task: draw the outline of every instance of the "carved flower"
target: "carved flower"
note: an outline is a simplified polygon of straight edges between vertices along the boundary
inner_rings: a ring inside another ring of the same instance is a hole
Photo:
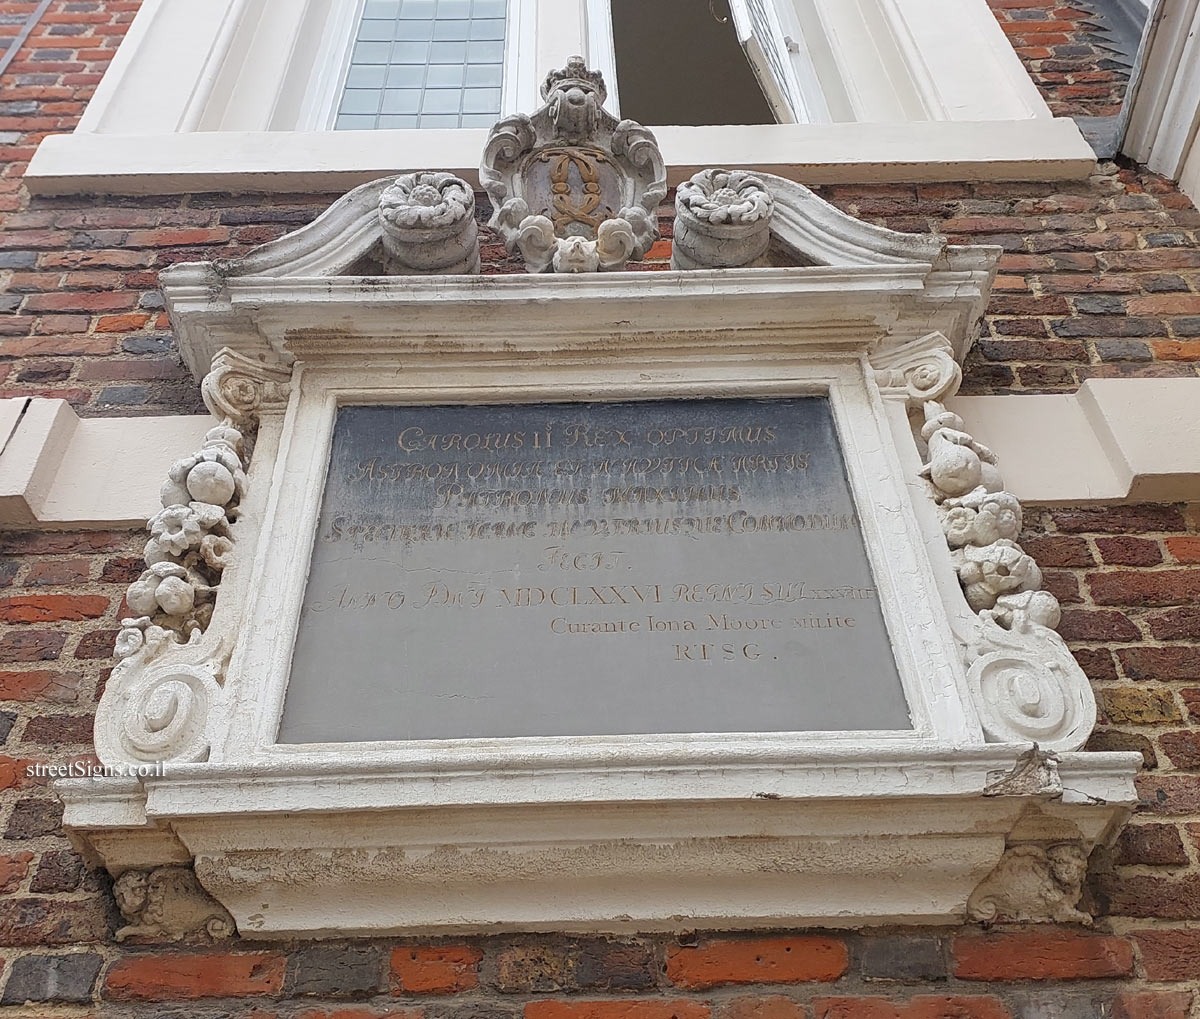
[[[699,219],[713,223],[751,224],[769,218],[773,210],[773,199],[761,180],[746,172],[714,169],[701,171],[677,189],[677,207],[688,210]]]
[[[474,192],[462,179],[448,173],[418,173],[402,175],[381,194],[379,213],[384,228],[406,230],[453,226],[474,218]]]
[[[162,562],[148,568],[127,590],[126,601],[129,607],[140,615],[149,617],[160,611],[173,616],[184,616],[194,608],[197,592],[186,569],[174,563]]]
[[[222,570],[228,565],[229,557],[233,550],[234,544],[230,538],[209,534],[202,539],[200,547],[201,556],[207,565],[216,570]]]
[[[166,507],[149,521],[149,528],[160,549],[180,557],[190,549],[198,547],[205,532],[226,520],[224,507],[203,502],[194,501],[185,506],[175,505]]]
[[[1042,626],[1050,629],[1056,628],[1061,619],[1061,607],[1056,597],[1049,592],[1038,590],[1030,590],[1000,596],[989,615],[1000,625],[1006,629],[1018,632],[1026,632],[1034,625]]]
[[[145,643],[145,637],[142,627],[138,625],[123,625],[116,638],[114,649],[114,655],[118,660],[130,657],[143,647]],[[123,624],[134,622],[140,623],[142,621],[122,620]],[[149,617],[141,617],[145,622],[149,622]]]
[[[218,383],[220,395],[228,406],[236,411],[239,419],[248,416],[254,412],[260,404],[263,394],[262,385],[249,376],[231,371],[222,375]]]
[[[950,546],[954,548],[969,545],[986,546],[1003,539],[1016,539],[1022,524],[1021,506],[1015,496],[1006,491],[988,492],[982,485],[963,497],[947,499],[943,502],[943,528]]]
[[[181,555],[189,549],[199,545],[202,535],[202,530],[199,515],[187,505],[172,505],[164,508],[149,523],[150,531],[161,547],[175,555]]]
[[[1042,579],[1040,570],[1032,558],[1011,540],[1002,539],[983,548],[968,545],[956,554],[956,567],[969,605],[977,612],[992,609],[1001,595],[1019,591],[1040,589]]]

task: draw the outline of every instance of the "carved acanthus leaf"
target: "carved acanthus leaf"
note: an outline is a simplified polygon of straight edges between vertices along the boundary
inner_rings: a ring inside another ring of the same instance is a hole
[[[126,925],[116,931],[116,940],[121,941],[131,937],[176,941],[195,935],[205,935],[214,940],[222,940],[233,936],[236,930],[233,918],[200,884],[193,870],[182,866],[163,866],[150,869],[125,870],[114,883],[114,895]]]

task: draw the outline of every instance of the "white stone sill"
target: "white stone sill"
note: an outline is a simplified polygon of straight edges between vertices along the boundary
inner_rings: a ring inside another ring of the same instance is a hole
[[[66,804],[65,828],[77,831],[81,850],[116,874],[127,868],[192,862],[204,887],[232,913],[242,934],[269,938],[423,934],[542,929],[603,933],[677,929],[680,921],[729,929],[800,925],[940,924],[963,921],[969,894],[994,867],[1009,840],[1082,839],[1085,847],[1111,839],[1136,801],[1132,780],[1141,760],[1137,753],[1063,753],[1057,765],[1058,783],[1013,795],[985,796],[984,787],[1011,772],[1024,747],[1000,745],[952,750],[925,746],[890,752],[808,744],[790,762],[728,763],[681,760],[662,768],[522,766],[484,774],[396,766],[383,751],[303,762],[181,765],[159,778],[71,780],[54,785]]]
[[[487,132],[481,129],[320,132],[198,132],[140,136],[82,132],[45,138],[23,179],[34,194],[112,193],[117,194],[168,194],[194,192],[340,192],[393,173],[431,169],[452,171],[475,184]],[[707,166],[745,167],[777,174],[806,184],[947,181],[1085,179],[1095,168],[1095,156],[1072,120],[1033,117],[1029,120],[974,122],[947,121],[886,124],[773,125],[653,128],[668,166],[669,183],[676,184]]]

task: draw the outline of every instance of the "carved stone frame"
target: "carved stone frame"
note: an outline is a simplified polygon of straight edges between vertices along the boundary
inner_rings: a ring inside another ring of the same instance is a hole
[[[689,923],[724,928],[796,924],[938,923],[963,919],[1088,919],[1076,908],[1087,852],[1113,835],[1133,805],[1137,753],[1079,754],[1095,717],[1089,683],[1052,627],[1058,605],[1038,588],[1036,565],[1015,546],[1020,506],[1002,487],[992,456],[940,402],[954,393],[1000,250],[950,245],[940,236],[901,234],[851,219],[803,187],[773,176],[708,172],[680,190],[687,271],[473,276],[470,195],[445,175],[374,182],[346,195],[314,222],[233,262],[175,266],[163,274],[164,291],[182,351],[220,422],[203,449],[173,465],[134,602],[148,615],[128,621],[97,717],[97,748],[113,767],[163,763],[162,774],[59,784],[68,830],[113,872],[148,871],[125,884],[196,890],[176,870],[187,863],[244,934],[274,937],[499,929],[646,930]],[[338,405],[358,403],[438,404],[793,396],[827,394],[914,727],[911,731],[454,740],[275,746]],[[450,196],[457,211],[436,253],[422,229],[435,198]]]
[[[1112,835],[1129,811],[1136,754],[1037,755],[1028,782],[996,784],[1028,757],[1028,744],[987,742],[969,689],[950,608],[963,600],[951,570],[936,560],[945,543],[920,471],[909,414],[954,390],[960,376],[951,341],[937,332],[879,342],[881,316],[901,332],[917,269],[695,271],[671,277],[507,278],[486,283],[488,333],[473,331],[481,281],[440,281],[428,312],[472,335],[460,341],[396,314],[396,302],[416,292],[403,278],[355,294],[357,334],[325,326],[323,315],[343,324],[352,281],[245,281],[265,351],[284,349],[292,360],[288,402],[264,402],[237,531],[239,558],[224,581],[204,645],[227,638],[232,653],[203,722],[208,759],[173,757],[161,778],[61,784],[69,827],[113,870],[193,861],[199,881],[232,915],[243,934],[276,937],[520,928],[616,930],[667,928],[681,915],[710,926],[945,922],[963,918],[971,892],[1004,860],[1045,861],[1033,852],[1004,857],[1008,844],[1089,846]],[[460,403],[802,395],[828,393],[915,728],[898,732],[471,740],[294,747],[274,746],[337,406],[351,402]],[[545,302],[558,300],[588,325],[567,334],[551,329]],[[336,925],[328,921],[331,897],[340,903]],[[764,293],[779,311],[763,318]]]

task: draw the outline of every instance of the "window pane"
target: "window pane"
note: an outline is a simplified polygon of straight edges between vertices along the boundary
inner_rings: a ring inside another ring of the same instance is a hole
[[[376,115],[351,115],[339,114],[336,121],[335,130],[351,130],[374,129],[376,125]]]
[[[466,68],[466,86],[471,87],[485,87],[490,86],[499,87],[502,82],[502,67],[498,65],[471,65]]]
[[[426,82],[427,87],[434,88],[461,88],[463,84],[464,69],[463,65],[445,64],[436,64],[429,67]]]
[[[392,20],[364,19],[359,29],[358,40],[376,40],[391,41],[394,36],[395,22]]]
[[[387,74],[387,66],[379,65],[359,65],[351,68],[348,74],[346,84],[347,89],[377,89],[383,87]]]
[[[367,0],[359,27],[335,126],[339,129],[487,126],[496,121],[500,111],[508,0]]]

